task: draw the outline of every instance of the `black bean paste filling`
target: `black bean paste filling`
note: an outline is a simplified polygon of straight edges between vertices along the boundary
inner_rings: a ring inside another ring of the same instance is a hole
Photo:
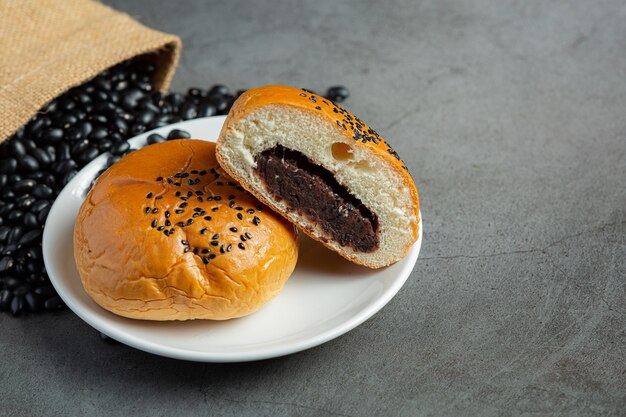
[[[309,221],[319,225],[329,237],[336,241],[342,246],[347,246],[358,252],[371,252],[379,248],[379,226],[377,217],[344,187],[338,183],[333,174],[326,169],[313,163],[302,153],[278,145],[259,154],[254,158],[257,164],[256,173],[264,181],[268,191],[279,201],[285,201],[289,209],[307,217]]]

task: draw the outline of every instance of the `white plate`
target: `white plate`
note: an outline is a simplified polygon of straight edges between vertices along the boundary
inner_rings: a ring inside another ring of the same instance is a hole
[[[123,343],[154,354],[186,360],[212,362],[232,362],[257,360],[280,356],[311,348],[337,337],[356,327],[377,312],[399,291],[411,272],[419,253],[422,235],[421,222],[419,238],[406,257],[397,263],[384,269],[372,270],[352,264],[303,235],[297,267],[281,293],[270,303],[254,314],[243,318],[225,321],[152,322],[129,319],[117,316],[99,307],[84,291],[73,258],[73,230],[76,216],[93,179],[106,163],[107,156],[102,155],[81,170],[60,193],[49,214],[43,234],[43,253],[46,267],[52,283],[65,303],[81,318],[96,329]],[[148,134],[155,132],[165,135],[174,128],[186,130],[195,138],[215,141],[226,117],[210,117],[175,124],[144,133],[130,141],[134,148],[144,147]]]

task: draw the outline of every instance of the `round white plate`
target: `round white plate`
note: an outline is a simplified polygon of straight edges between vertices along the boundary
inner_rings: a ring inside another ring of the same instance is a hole
[[[105,166],[107,155],[101,155],[79,172],[61,192],[50,211],[43,234],[43,253],[46,267],[52,283],[65,303],[81,318],[96,329],[123,343],[154,354],[186,360],[212,362],[232,362],[257,360],[280,356],[304,350],[331,340],[358,326],[382,308],[400,289],[410,274],[418,256],[422,239],[421,226],[419,238],[406,257],[390,267],[374,270],[352,264],[319,244],[303,235],[297,267],[281,293],[261,310],[247,317],[225,321],[156,322],[127,319],[108,312],[92,301],[83,288],[73,259],[73,231],[77,214],[94,177]],[[134,148],[145,146],[147,136],[154,131],[165,136],[173,128],[185,129],[194,138],[216,141],[225,118],[221,116],[192,120],[156,129],[133,138],[130,142]]]

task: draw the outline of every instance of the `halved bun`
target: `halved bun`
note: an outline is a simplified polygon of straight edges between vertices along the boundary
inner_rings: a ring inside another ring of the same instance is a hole
[[[344,109],[321,97],[304,90],[283,86],[268,86],[247,91],[237,99],[227,118],[218,140],[217,157],[222,167],[254,195],[302,229],[307,234],[351,261],[373,268],[383,267],[401,259],[418,237],[419,203],[417,190],[407,169],[396,153],[377,133],[356,117]]]
[[[74,232],[74,251],[77,267],[86,292],[102,307],[116,314],[130,318],[151,320],[228,319],[250,314],[276,296],[294,269],[297,258],[297,233],[294,227],[281,217],[262,205],[221,169],[215,158],[215,144],[196,140],[177,140],[145,147],[126,156],[106,171],[98,180],[80,209]]]

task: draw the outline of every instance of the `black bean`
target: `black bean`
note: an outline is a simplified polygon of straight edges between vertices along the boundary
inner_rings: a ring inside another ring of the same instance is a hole
[[[14,295],[20,295],[20,296],[24,295],[28,292],[30,291],[31,287],[29,284],[23,284],[14,289]]]
[[[30,312],[37,312],[41,311],[43,307],[43,303],[40,296],[37,294],[33,292],[29,292],[25,294],[24,298],[27,307]]]
[[[0,226],[0,242],[2,242],[6,241],[10,231],[11,231],[11,228],[8,226]]]
[[[13,189],[16,193],[21,194],[31,191],[37,184],[36,180],[30,179],[23,179],[13,184]]]
[[[57,145],[56,149],[57,153],[57,161],[59,162],[71,159],[70,145],[67,143],[62,143],[58,145]]]
[[[14,260],[11,256],[5,256],[0,259],[0,273],[4,274],[5,273],[12,269],[14,265],[15,265]]]
[[[98,150],[101,152],[105,152],[109,150],[110,150],[113,145],[113,143],[111,140],[107,139],[103,139],[99,141],[98,142]]]
[[[145,110],[139,112],[135,117],[136,122],[142,125],[147,126],[151,124],[154,121],[155,117],[155,112],[149,109],[145,109]]]
[[[24,306],[24,298],[22,295],[16,296],[18,295],[14,296],[11,302],[10,309],[12,315],[14,316],[18,316],[23,312]]]
[[[89,147],[86,149],[76,158],[78,162],[82,164],[86,164],[98,156],[100,152],[99,152],[98,148],[94,147]]]
[[[164,137],[159,134],[155,133],[152,134],[147,137],[147,142],[150,146],[150,144],[154,144],[164,142],[167,140]]]
[[[102,126],[99,126],[94,128],[91,132],[89,136],[89,138],[97,141],[100,140],[105,139],[109,134],[108,129]]]
[[[21,222],[24,216],[24,212],[18,209],[12,209],[7,216],[7,220],[12,223],[16,223]]]
[[[48,208],[45,208],[38,213],[37,218],[38,222],[43,225],[45,222],[49,213],[51,207],[46,207]]]
[[[37,201],[31,205],[30,210],[34,213],[38,213],[45,208],[50,207],[51,203],[49,201],[45,200],[39,200]]]
[[[53,287],[49,286],[41,286],[36,288],[35,288],[34,292],[42,297],[46,299],[56,295],[56,292]]]
[[[207,117],[215,115],[217,112],[215,107],[212,103],[206,102],[205,103],[201,103],[198,108],[198,112],[197,116],[200,117]]]
[[[29,212],[24,215],[23,223],[26,227],[31,229],[39,227],[39,223],[37,219],[37,216],[33,213]]]
[[[190,138],[191,136],[188,132],[183,130],[177,129],[172,129],[174,130],[170,131],[167,137],[168,140]]]
[[[14,139],[8,143],[8,148],[11,153],[15,156],[22,156],[26,154],[26,147],[25,147],[23,142],[19,140]]]
[[[21,226],[18,225],[14,225],[9,232],[6,241],[8,244],[17,243],[23,234],[24,230]]]
[[[40,239],[42,235],[42,231],[39,229],[35,229],[37,230],[31,230],[23,235],[19,241],[19,244],[27,246]]]
[[[65,186],[77,173],[79,171],[72,169],[63,174],[61,178],[59,183],[61,187]]]
[[[90,146],[90,141],[87,139],[83,139],[73,143],[70,148],[70,152],[72,156],[75,156],[81,153]]]
[[[211,96],[221,96],[229,94],[229,89],[225,85],[217,84],[212,86],[209,90],[208,95]]]
[[[62,300],[58,295],[54,295],[46,300],[44,304],[45,309],[49,311],[52,311],[61,309],[65,306]]]
[[[5,311],[9,309],[13,298],[13,293],[12,291],[8,289],[3,289],[5,290],[0,291],[0,311]]]
[[[17,168],[17,160],[14,158],[5,158],[7,159],[0,160],[0,173],[10,174],[14,172]]]
[[[50,128],[44,133],[42,138],[45,142],[52,143],[58,143],[62,141],[64,134],[63,130],[60,128]]]
[[[38,200],[34,197],[29,195],[25,195],[16,200],[16,202],[18,207],[23,210],[30,210],[31,206]]]
[[[90,121],[86,120],[82,120],[77,123],[75,127],[81,132],[83,138],[84,137],[88,137],[92,131],[93,129],[93,125]]]
[[[45,199],[50,198],[53,194],[53,189],[48,186],[44,184],[37,184],[34,188],[32,192],[32,195],[38,199]]]
[[[124,141],[116,144],[111,148],[110,152],[114,155],[120,155],[129,150],[130,149],[130,145],[128,142]]]
[[[83,131],[76,127],[69,127],[65,129],[64,135],[65,139],[71,142],[77,141],[83,139],[84,137],[82,132]]]
[[[346,100],[350,95],[350,94],[347,88],[343,86],[333,86],[328,89],[326,95],[327,98],[335,102],[342,102]]]
[[[0,189],[4,188],[7,184],[8,180],[8,175],[6,174],[0,174]]]
[[[30,151],[30,152],[33,157],[41,164],[39,165],[45,166],[49,165],[52,161],[52,159],[46,150],[42,148],[35,148]]]
[[[183,120],[188,120],[196,118],[198,115],[198,108],[192,103],[186,102],[181,106],[179,114]]]
[[[28,171],[35,171],[39,169],[40,167],[38,162],[33,156],[29,155],[24,155],[20,156],[16,159],[21,167]]]

